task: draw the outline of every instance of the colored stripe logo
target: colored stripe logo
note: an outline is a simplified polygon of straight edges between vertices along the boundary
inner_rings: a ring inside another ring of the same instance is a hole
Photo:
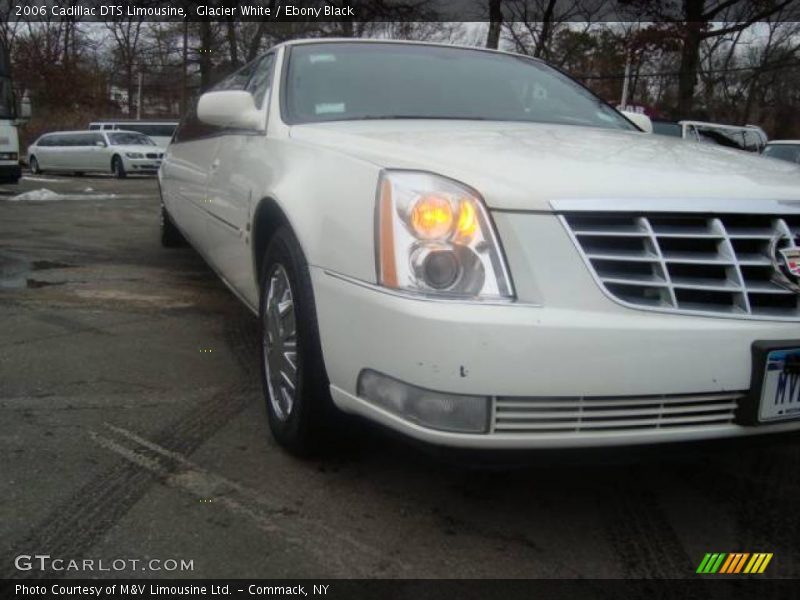
[[[706,553],[703,559],[697,568],[696,573],[701,574],[763,574],[767,566],[773,557],[773,553]]]

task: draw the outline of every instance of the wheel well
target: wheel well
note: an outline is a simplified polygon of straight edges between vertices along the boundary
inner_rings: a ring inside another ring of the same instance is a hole
[[[252,221],[252,236],[251,234],[253,256],[254,260],[256,281],[260,286],[261,276],[261,270],[265,252],[270,240],[279,227],[283,225],[288,224],[288,220],[279,205],[271,198],[264,198],[258,205]]]
[[[114,161],[118,159],[121,160],[122,160],[119,154],[114,154],[111,159],[111,167],[113,170],[114,166]]]

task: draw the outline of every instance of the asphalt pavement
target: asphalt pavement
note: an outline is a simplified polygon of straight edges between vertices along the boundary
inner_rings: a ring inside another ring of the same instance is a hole
[[[256,320],[218,280],[192,248],[164,250],[159,243],[157,185],[153,178],[62,177],[46,174],[0,188],[0,577],[145,577],[634,578],[690,578],[707,552],[773,552],[765,577],[800,577],[800,438],[612,452],[540,453],[476,464],[472,457],[435,454],[363,425],[347,432],[349,444],[333,455],[307,461],[290,458],[270,439],[258,374]],[[92,570],[43,571],[17,558],[38,553],[65,560],[92,560]]]

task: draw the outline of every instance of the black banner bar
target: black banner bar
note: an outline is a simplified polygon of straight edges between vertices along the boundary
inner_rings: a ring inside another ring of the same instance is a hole
[[[210,0],[197,2],[174,0],[7,0],[8,14],[2,16],[10,21],[181,21],[328,22],[341,20],[355,22],[433,22],[437,21],[464,22],[487,21],[490,17],[489,0],[240,0],[236,2]],[[554,20],[560,22],[627,22],[672,23],[688,20],[684,2],[675,0],[660,2],[642,2],[634,0],[557,0],[553,3],[530,0],[509,0],[500,6],[504,21],[515,21],[523,14],[526,21]],[[714,11],[712,20],[729,23],[759,20],[759,13],[767,14],[762,3],[739,0],[725,4],[725,11]],[[800,1],[790,0],[777,15],[769,13],[770,18],[786,21],[800,20]]]
[[[0,594],[1,598],[55,600],[66,598],[97,598],[118,600],[144,598],[174,599],[184,597],[237,600],[265,599],[290,600],[313,598],[324,600],[528,600],[567,598],[571,600],[592,599],[652,600],[662,598],[729,600],[736,598],[789,598],[798,590],[798,580],[766,579],[740,575],[736,576],[699,576],[695,579],[649,580],[586,579],[582,580],[343,580],[339,579],[317,580],[115,580],[83,579],[43,580],[0,580]]]

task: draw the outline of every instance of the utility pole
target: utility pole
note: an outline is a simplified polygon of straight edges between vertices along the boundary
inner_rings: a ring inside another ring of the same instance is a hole
[[[140,69],[138,75],[138,79],[137,102],[137,110],[136,119],[141,120],[142,95],[142,87],[143,75]]]

